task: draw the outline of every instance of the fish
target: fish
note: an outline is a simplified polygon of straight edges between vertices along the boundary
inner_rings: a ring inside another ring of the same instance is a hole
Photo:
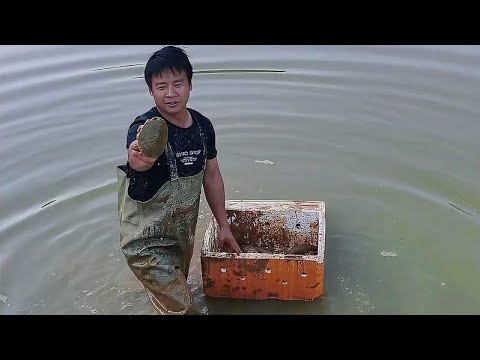
[[[138,145],[143,155],[147,157],[154,158],[158,158],[165,150],[167,145],[168,137],[168,127],[166,122],[164,118],[158,117],[153,117],[145,122],[138,136]]]
[[[301,245],[295,246],[289,249],[286,253],[286,254],[293,255],[316,255],[317,253],[317,246],[315,246],[308,244],[303,244]]]
[[[303,244],[301,245],[295,246],[289,249],[285,254],[290,255],[317,255],[317,247],[309,244]],[[244,244],[246,245],[241,245],[242,252],[247,253],[260,253],[273,254],[273,252],[263,248],[248,244]]]
[[[271,254],[271,252],[263,248],[247,244],[246,245],[242,245],[241,248],[242,252],[247,253],[264,253]]]

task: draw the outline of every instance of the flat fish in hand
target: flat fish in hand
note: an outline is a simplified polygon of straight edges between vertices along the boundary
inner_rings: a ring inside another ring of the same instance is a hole
[[[139,134],[138,139],[138,145],[141,151],[145,156],[153,158],[158,158],[165,150],[167,144],[168,138],[168,127],[165,120],[160,117],[153,117],[145,122]]]

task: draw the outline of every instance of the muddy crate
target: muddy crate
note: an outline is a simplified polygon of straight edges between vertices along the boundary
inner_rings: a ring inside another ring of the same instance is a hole
[[[218,225],[213,215],[207,225],[201,251],[201,261],[203,289],[206,296],[245,299],[270,299],[311,301],[322,298],[324,290],[325,215],[325,203],[320,201],[231,200],[226,202],[226,207],[229,224],[233,235],[244,252],[237,256],[228,246],[220,249],[218,242]]]

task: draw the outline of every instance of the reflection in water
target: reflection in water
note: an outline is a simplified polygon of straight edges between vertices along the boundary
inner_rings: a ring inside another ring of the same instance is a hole
[[[478,179],[480,76],[480,46],[186,46],[195,68],[190,106],[207,115],[215,125],[217,146],[228,199],[281,199],[326,201],[325,299],[310,303],[203,298],[199,254],[205,226],[211,214],[205,200],[201,204],[195,250],[189,282],[200,305],[215,314],[472,314],[480,309],[480,289],[474,285],[479,274],[480,190]],[[126,162],[126,131],[133,118],[153,105],[144,82],[131,79],[142,79],[144,60],[160,46],[94,46],[1,46],[0,123],[3,171],[0,192],[0,314],[153,314],[143,287],[129,271],[119,248],[115,165]]]

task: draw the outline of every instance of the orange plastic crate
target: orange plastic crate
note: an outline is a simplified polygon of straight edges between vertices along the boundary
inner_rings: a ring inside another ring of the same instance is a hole
[[[235,238],[241,247],[256,252],[247,252],[237,255],[229,249],[218,249],[218,225],[213,215],[207,225],[201,252],[201,260],[203,289],[206,296],[245,299],[261,299],[300,300],[309,301],[321,299],[324,292],[325,213],[325,203],[321,201],[241,200],[231,200],[226,203],[227,214],[230,227]]]

